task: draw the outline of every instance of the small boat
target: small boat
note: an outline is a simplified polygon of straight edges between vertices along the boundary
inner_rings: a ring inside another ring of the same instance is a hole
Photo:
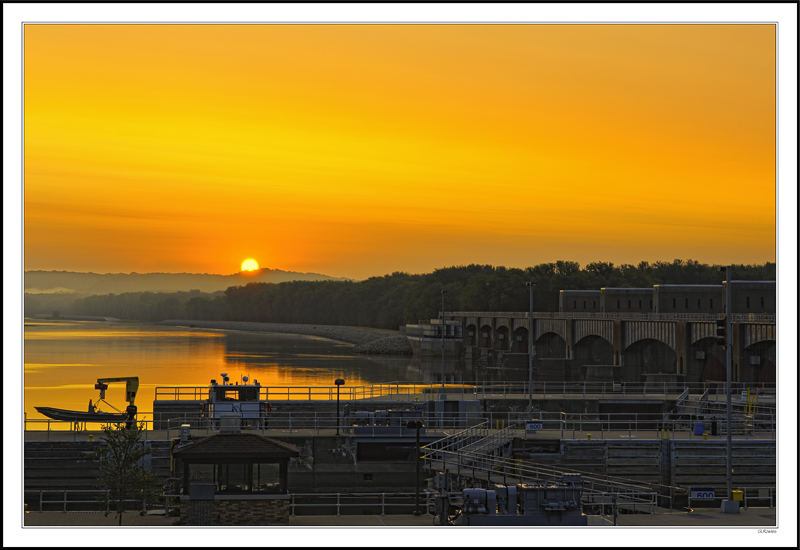
[[[36,410],[47,417],[55,420],[77,422],[123,422],[128,419],[128,415],[124,413],[95,412],[66,410],[48,407],[35,407]]]

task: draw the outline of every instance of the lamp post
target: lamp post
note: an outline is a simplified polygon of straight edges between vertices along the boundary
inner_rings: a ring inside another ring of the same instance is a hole
[[[444,342],[445,330],[445,321],[444,317],[445,313],[445,305],[444,301],[447,290],[441,290],[442,298],[442,302],[441,325],[441,333],[442,337],[441,341],[442,353],[442,392],[444,392],[445,386],[445,346]]]
[[[725,509],[726,513],[732,510],[727,506],[730,506],[732,501],[732,402],[731,394],[732,372],[732,337],[731,333],[732,323],[731,319],[732,309],[731,266],[720,267],[720,271],[724,271],[726,279],[725,336],[727,397],[726,395],[727,407],[727,471],[726,475],[727,489],[727,501]],[[738,501],[736,504],[736,512],[738,512]]]
[[[412,515],[418,516],[422,515],[419,509],[420,483],[420,468],[419,464],[420,454],[420,429],[424,426],[420,420],[409,420],[406,427],[409,429],[416,429],[415,462],[415,510]]]
[[[340,386],[346,382],[342,379],[338,377],[334,382],[337,387],[337,419],[336,434],[338,437],[339,433],[340,418],[339,409],[339,402]]]
[[[533,338],[533,332],[534,330],[532,314],[533,316],[533,289],[536,285],[536,283],[531,281],[526,283],[530,290],[529,326],[529,405],[528,412],[531,413],[532,409],[532,391],[533,369],[533,357],[534,353]]]

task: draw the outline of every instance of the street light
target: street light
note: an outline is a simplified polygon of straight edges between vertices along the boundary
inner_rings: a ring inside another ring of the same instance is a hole
[[[732,301],[731,266],[720,267],[720,271],[724,271],[726,279],[725,334],[727,398],[727,472],[726,476],[727,488],[727,501],[724,509],[726,513],[731,512],[732,498],[732,405],[731,401],[732,361],[732,346],[731,329]],[[736,502],[736,511],[738,514],[738,502]]]
[[[408,420],[406,427],[409,429],[416,429],[415,462],[415,489],[416,493],[415,500],[415,510],[413,515],[418,516],[422,515],[419,509],[420,483],[420,472],[419,474],[420,467],[419,463],[420,457],[420,430],[423,426],[423,423],[419,420]]]
[[[339,400],[340,386],[346,383],[342,378],[337,378],[334,383],[337,387],[337,419],[336,434],[338,437],[339,433],[340,418],[339,409]]]
[[[445,386],[445,346],[444,342],[445,326],[445,321],[444,317],[445,311],[445,302],[444,304],[445,294],[447,293],[446,289],[441,291],[442,297],[442,307],[441,320],[442,338],[441,342],[442,352],[442,392],[444,392]]]
[[[530,290],[529,328],[529,407],[528,409],[529,415],[532,411],[532,390],[533,368],[533,357],[534,353],[533,338],[533,333],[534,329],[533,322],[533,289],[536,285],[536,282],[526,282],[526,285]]]

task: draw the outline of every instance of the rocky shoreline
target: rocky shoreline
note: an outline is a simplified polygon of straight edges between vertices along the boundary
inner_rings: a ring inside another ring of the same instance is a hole
[[[406,337],[395,333],[371,329],[345,326],[245,322],[225,321],[166,320],[155,324],[171,326],[187,326],[201,328],[265,332],[307,335],[327,338],[356,345],[352,352],[363,354],[382,355],[412,355],[412,349]]]

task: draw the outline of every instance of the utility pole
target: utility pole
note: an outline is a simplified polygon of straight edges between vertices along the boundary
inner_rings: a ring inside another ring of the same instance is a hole
[[[528,413],[532,414],[532,394],[533,366],[533,354],[534,356],[533,335],[534,328],[533,321],[533,289],[536,285],[536,282],[527,282],[526,285],[530,290],[529,326],[529,395],[529,404]]]
[[[444,300],[445,298],[446,290],[441,290],[442,298],[441,326],[441,337],[442,359],[442,393],[445,389],[445,345],[444,341],[445,333],[445,304]]]
[[[727,469],[726,475],[727,489],[727,500],[723,509],[725,513],[739,513],[738,501],[732,501],[732,386],[732,311],[731,266],[720,267],[720,271],[725,271],[726,298],[725,317],[725,334],[727,397]]]

